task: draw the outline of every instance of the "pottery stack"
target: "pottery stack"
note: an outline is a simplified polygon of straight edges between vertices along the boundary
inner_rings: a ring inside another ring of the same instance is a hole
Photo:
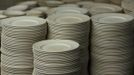
[[[83,75],[87,75],[87,68],[89,57],[89,48],[88,50],[89,44],[89,40],[90,24],[90,18],[87,16],[82,14],[68,13],[64,13],[62,14],[56,14],[52,15],[47,18],[49,28],[48,26],[48,28],[49,32],[48,30],[48,39],[64,39],[73,40],[79,43],[81,47],[82,51],[81,52],[81,61],[83,69],[81,70],[85,71],[82,73],[86,73]]]
[[[43,19],[35,17],[30,17],[25,16],[21,17],[16,17],[10,18],[3,20],[2,21],[2,25],[1,48],[1,53],[2,51],[1,58],[1,75],[31,75],[33,70],[33,56],[32,47],[33,43],[37,42],[41,40],[45,39],[47,31],[46,32],[47,28],[46,21]]]
[[[38,42],[33,45],[34,61],[34,68],[33,75],[80,75],[81,68],[80,61],[80,53],[81,49],[79,48],[79,44],[77,42],[70,40],[46,40]]]
[[[92,42],[91,55],[92,59],[91,64],[92,67],[91,68],[92,75],[133,75],[132,72],[133,72],[132,67],[133,69],[132,63],[133,65],[132,57],[133,59],[133,36],[133,30],[132,26],[134,18],[131,16],[123,14],[115,13],[108,13],[106,14],[102,14],[93,16],[92,19],[93,23],[92,32]]]

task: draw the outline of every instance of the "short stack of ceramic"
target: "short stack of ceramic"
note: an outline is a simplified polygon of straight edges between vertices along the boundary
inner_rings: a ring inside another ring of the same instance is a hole
[[[80,43],[82,49],[81,58],[82,56],[81,61],[82,65],[86,66],[84,68],[83,66],[83,71],[87,71],[87,68],[86,68],[88,63],[89,57],[88,46],[89,40],[90,24],[90,18],[88,16],[81,14],[69,13],[66,13],[62,14],[54,14],[50,16],[49,15],[47,19],[49,28],[48,31],[49,29],[48,35],[48,39],[66,39],[73,40],[79,43]],[[82,75],[86,75],[88,74],[87,73],[88,72],[84,72],[82,73],[86,73],[86,74],[82,74]]]
[[[1,21],[2,20],[7,18],[7,16],[5,15],[0,14],[0,37],[1,37],[2,28]],[[1,40],[2,39],[0,39],[0,40]]]
[[[93,16],[92,19],[93,24],[92,31],[92,38],[91,57],[92,57],[91,64],[92,67],[91,68],[92,75],[134,75],[132,74],[133,70],[132,72],[133,65],[132,67],[133,59],[133,39],[133,29],[132,27],[134,18],[132,16],[124,14],[114,13],[108,13],[106,14],[101,14]]]
[[[89,9],[90,8],[94,5],[94,2],[92,1],[79,1],[81,2],[77,2],[77,3],[80,7]]]
[[[2,75],[31,75],[33,70],[33,56],[32,47],[33,43],[40,41],[45,39],[47,30],[46,20],[36,17],[32,17],[25,16],[21,17],[16,17],[10,18],[3,20],[2,21],[2,25],[1,48],[2,55],[1,56],[1,66]]]
[[[26,12],[18,10],[6,10],[5,12],[4,10],[4,15],[9,16],[7,17],[12,17],[25,16],[26,14]]]
[[[111,4],[101,3],[95,3],[97,4],[93,4],[95,5],[89,9],[90,14],[93,15],[107,13],[121,13],[123,9],[119,6]]]
[[[1,20],[6,19],[8,17],[5,15],[0,15],[0,39],[1,37],[2,29]],[[1,38],[0,41],[1,42]],[[1,47],[1,44],[0,45]]]
[[[63,14],[66,13],[73,13],[80,14],[89,15],[89,11],[88,10],[84,8],[74,7],[58,7],[54,9],[52,14],[58,14],[56,13],[60,14],[58,13],[62,14],[63,12]]]
[[[81,49],[79,48],[79,44],[77,42],[70,40],[46,40],[38,42],[33,45],[34,61],[34,68],[33,75],[80,75],[81,68],[80,61],[80,53]]]
[[[127,13],[134,12],[134,0],[123,0],[121,5],[124,9],[124,12]]]
[[[0,14],[0,37],[1,38],[2,27],[1,26],[1,20],[8,18],[7,17],[7,16]],[[1,62],[1,49],[0,50],[0,64]],[[1,70],[1,64],[0,66],[0,70]],[[1,39],[0,39],[0,43],[1,43]],[[0,45],[1,48],[1,44]],[[2,71],[0,71],[0,72],[1,72]]]

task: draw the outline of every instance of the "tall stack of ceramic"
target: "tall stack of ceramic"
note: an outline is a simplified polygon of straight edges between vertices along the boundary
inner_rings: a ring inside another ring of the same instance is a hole
[[[2,21],[2,34],[1,39],[2,37],[1,44],[1,53],[2,51],[1,58],[1,74],[4,75],[31,75],[33,70],[33,56],[32,47],[33,43],[37,42],[41,40],[45,39],[46,33],[46,27],[47,29],[46,21],[43,19],[35,17],[30,17],[25,16],[21,17],[15,17],[6,19]]]
[[[1,20],[5,19],[6,17],[7,19],[7,16],[0,14],[0,22],[1,23]],[[0,24],[0,39],[1,37],[2,27],[1,26],[3,25]],[[1,48],[0,50],[0,64],[1,62]],[[0,65],[0,70],[1,70],[1,63]],[[1,43],[1,39],[0,40]],[[0,45],[1,47],[1,44]],[[0,71],[0,72],[1,72],[1,71]]]
[[[90,9],[89,7],[89,11],[91,15],[93,15],[105,13],[121,13],[123,9],[119,6],[111,4],[101,3],[95,3]]]
[[[133,28],[132,27],[134,18],[131,16],[123,14],[113,13],[106,13],[108,14],[104,14],[96,15],[92,17],[93,25],[92,30],[93,28],[92,35],[92,48],[91,52],[92,58],[92,71],[91,69],[92,75],[133,75],[132,72],[133,54],[133,35],[133,31],[132,33]]]
[[[7,18],[7,16],[5,15],[0,14],[0,37],[1,37],[2,27],[1,22],[2,20]],[[0,40],[1,42],[1,39]]]
[[[34,68],[33,75],[80,75],[81,68],[80,61],[80,51],[81,51],[79,47],[79,44],[76,42],[69,40],[45,40],[47,41],[42,41],[38,42],[33,45],[34,59]]]
[[[52,15],[47,18],[48,22],[49,30],[48,35],[48,39],[66,39],[73,40],[77,42],[81,45],[82,50],[81,57],[82,70],[84,72],[82,72],[83,74],[81,75],[87,75],[87,68],[89,57],[88,47],[89,43],[89,38],[90,22],[90,18],[87,16],[82,14],[70,13],[65,13],[61,14],[56,14]]]

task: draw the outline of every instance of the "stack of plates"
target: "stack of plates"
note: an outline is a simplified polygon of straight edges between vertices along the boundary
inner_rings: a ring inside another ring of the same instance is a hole
[[[25,16],[27,14],[23,11],[17,10],[6,10],[5,12],[4,10],[4,15],[8,16],[9,17],[16,17],[21,16]]]
[[[49,18],[47,18],[49,27],[48,39],[66,39],[73,40],[79,43],[80,43],[82,49],[81,58],[82,56],[81,60],[83,64],[84,63],[83,65],[86,65],[86,67],[83,67],[83,71],[88,71],[87,70],[87,68],[86,68],[88,63],[89,55],[88,49],[89,37],[90,21],[89,22],[90,18],[87,16],[82,14],[66,13],[67,14],[63,13],[65,14],[55,14],[47,17]],[[82,74],[85,75],[87,74]],[[83,72],[85,73],[87,72]]]
[[[7,10],[14,10],[23,11],[27,11],[25,10],[29,9],[27,5],[17,5],[7,8]]]
[[[121,5],[121,2],[124,0],[110,0],[111,2],[111,3],[119,5]]]
[[[28,16],[31,16],[42,17],[42,18],[46,16],[45,15],[42,11],[36,10],[30,10],[26,12],[27,17]]]
[[[121,5],[124,9],[124,11],[125,13],[134,12],[134,0],[123,0]]]
[[[64,5],[60,5],[59,7],[80,7],[76,4],[62,4]]]
[[[106,13],[108,14],[103,14],[97,15],[92,17],[93,24],[92,41],[92,48],[91,52],[92,58],[92,75],[134,75],[130,73],[134,72],[132,70],[132,69],[133,65],[132,67],[133,58],[132,60],[133,52],[133,34],[132,30],[134,29],[132,27],[133,23],[132,23],[134,19],[133,17],[128,15],[116,13]]]
[[[56,0],[46,0],[45,2],[48,7],[56,7],[60,5],[64,4],[64,2]]]
[[[65,3],[60,0],[37,0],[40,6],[47,6],[52,7],[56,7],[63,4]]]
[[[2,31],[1,50],[2,54],[1,59],[2,60],[1,63],[2,69],[1,67],[2,75],[16,75],[14,74],[21,75],[30,75],[32,74],[33,66],[33,58],[32,47],[33,43],[37,42],[41,40],[45,39],[47,27],[46,25],[46,21],[43,19],[35,17],[30,17],[25,16],[21,17],[16,17],[10,18],[3,20],[2,21]]]
[[[90,8],[94,5],[94,2],[92,1],[79,1],[81,2],[77,2],[77,3],[80,7],[89,9]]]
[[[1,34],[2,30],[1,20],[6,19],[8,17],[6,15],[2,15],[1,13],[0,18],[0,38],[1,38]],[[1,39],[0,40],[1,42]],[[0,46],[1,46],[1,45],[0,44]]]
[[[82,1],[80,0],[60,0],[63,1],[65,3],[75,3],[79,1]]]
[[[88,10],[84,8],[74,7],[58,7],[54,9],[53,12],[54,13],[58,14],[56,13],[60,14],[59,13],[61,14],[64,13],[62,14],[67,13],[71,13],[82,14],[89,15],[89,11]]]
[[[126,14],[130,15],[134,17],[134,12],[131,12]]]
[[[42,41],[38,42],[33,45],[34,59],[34,68],[33,75],[80,75],[81,68],[80,63],[80,51],[81,49],[79,48],[79,44],[76,42],[69,40],[45,40],[47,41]]]
[[[45,6],[43,7],[38,7],[31,9],[33,10],[37,10],[43,12],[45,15],[49,9],[50,8]]]
[[[95,2],[106,3],[110,3],[110,0],[94,0]]]
[[[18,4],[19,5],[27,5],[30,9],[38,6],[38,2],[36,1],[25,1]]]
[[[118,13],[122,12],[122,8],[119,6],[111,4],[99,3],[95,3],[97,4],[93,4],[95,5],[89,9],[90,14],[93,15],[105,13]]]
[[[4,15],[0,15],[0,39],[1,37],[2,28],[1,25],[1,20],[5,19],[6,18],[8,17]],[[0,50],[0,62],[1,64],[1,48]],[[1,42],[1,38],[0,41]],[[0,45],[1,47],[1,44]],[[0,65],[0,66],[1,66],[2,65]],[[1,67],[0,69],[1,70]],[[2,71],[0,71],[0,72],[1,72]]]

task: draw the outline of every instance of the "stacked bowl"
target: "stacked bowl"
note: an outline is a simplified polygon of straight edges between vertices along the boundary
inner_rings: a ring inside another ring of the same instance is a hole
[[[105,13],[121,13],[122,12],[122,8],[119,6],[111,4],[101,3],[97,3],[95,4],[90,8],[89,9],[90,14],[93,15]]]
[[[132,69],[133,59],[132,61],[133,53],[133,34],[133,30],[132,26],[134,18],[131,16],[123,14],[115,13],[106,13],[108,14],[104,14],[96,15],[92,17],[93,25],[92,30],[93,28],[92,35],[92,46],[91,50],[92,64],[92,75],[133,75],[132,72],[133,72]]]
[[[24,16],[22,17],[16,17],[10,18],[3,20],[2,21],[2,34],[1,39],[2,37],[1,44],[1,53],[2,51],[1,60],[1,67],[2,75],[31,75],[33,70],[33,56],[32,47],[33,43],[37,42],[41,40],[45,39],[47,30],[46,27],[47,29],[46,21],[43,19],[35,17],[30,17]]]
[[[48,38],[49,39],[66,39],[73,40],[79,43],[81,47],[82,50],[81,55],[81,62],[83,66],[82,65],[83,69],[81,69],[85,72],[82,72],[87,74],[83,74],[84,75],[88,74],[87,73],[87,67],[89,58],[89,54],[88,50],[89,40],[90,24],[90,18],[88,16],[81,14],[69,13],[65,13],[63,14],[55,14],[50,16],[49,15],[47,19],[49,27]]]
[[[33,45],[34,61],[34,68],[33,75],[80,75],[81,68],[80,63],[80,54],[81,48],[80,50],[79,45],[78,43],[71,40],[45,40],[47,41],[42,41],[38,42]]]

